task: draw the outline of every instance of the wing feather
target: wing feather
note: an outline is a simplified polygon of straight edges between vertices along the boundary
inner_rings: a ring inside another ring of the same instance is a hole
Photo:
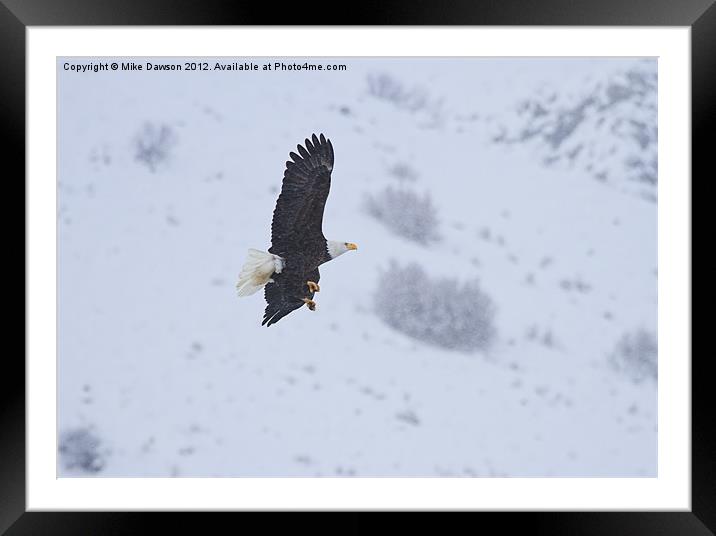
[[[302,146],[301,145],[297,145],[297,149],[303,159],[308,160],[310,161],[311,157],[311,154]]]

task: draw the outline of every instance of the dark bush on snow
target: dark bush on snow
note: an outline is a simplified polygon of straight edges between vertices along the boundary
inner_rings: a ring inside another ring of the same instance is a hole
[[[418,172],[411,165],[404,163],[397,163],[389,169],[389,173],[401,183],[410,182],[415,182],[418,177]]]
[[[169,159],[171,150],[176,142],[176,136],[172,128],[167,124],[155,125],[150,123],[146,123],[141,132],[134,138],[135,159],[148,167],[150,171],[155,172],[158,166]]]
[[[101,450],[101,440],[88,428],[75,428],[63,431],[60,436],[58,448],[61,460],[65,468],[71,470],[77,470],[89,473],[96,473],[100,471],[104,468],[106,462],[105,455]]]
[[[392,262],[390,268],[381,274],[378,292],[375,297],[375,309],[379,317],[391,327],[420,341],[451,350],[465,351],[486,350],[497,335],[494,325],[495,306],[491,298],[481,290],[476,280],[461,284],[456,279],[431,279],[418,264],[412,264],[402,267]]]
[[[386,73],[379,74],[373,74],[368,76],[368,92],[372,96],[392,103],[398,107],[414,112],[428,107],[430,103],[426,91],[420,88],[407,89],[402,83],[392,76]]]
[[[411,190],[388,187],[377,194],[366,196],[365,206],[368,213],[381,222],[389,229],[396,234],[423,245],[439,241],[440,237],[438,231],[439,223],[436,210],[429,195],[420,196]]]
[[[644,329],[639,329],[632,332],[625,333],[618,342],[614,350],[609,357],[610,363],[614,369],[623,374],[633,381],[638,383],[646,379],[657,380],[658,370],[658,349],[656,335]]]

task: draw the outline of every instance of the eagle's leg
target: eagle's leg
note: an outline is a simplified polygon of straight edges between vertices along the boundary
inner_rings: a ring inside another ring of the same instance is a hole
[[[308,307],[311,311],[315,311],[316,309],[316,303],[312,300],[308,298],[303,298],[302,300]]]
[[[308,287],[311,292],[320,292],[320,286],[316,283],[312,281],[307,281],[307,283],[306,283]]]

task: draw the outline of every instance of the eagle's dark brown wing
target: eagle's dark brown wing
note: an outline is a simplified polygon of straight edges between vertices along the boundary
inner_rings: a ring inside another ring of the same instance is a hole
[[[331,173],[334,161],[334,152],[330,141],[321,134],[319,138],[314,134],[311,140],[305,139],[305,147],[297,145],[298,154],[290,152],[291,161],[287,161],[282,185],[282,189],[277,201],[273,216],[272,227],[272,245],[269,251],[288,260],[294,255],[314,256],[326,252],[326,241],[322,231],[322,221],[325,204],[330,189]],[[309,263],[314,259],[308,258]]]

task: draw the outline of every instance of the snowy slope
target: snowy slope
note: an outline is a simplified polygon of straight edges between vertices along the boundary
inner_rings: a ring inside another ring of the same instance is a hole
[[[496,132],[520,132],[526,123],[519,107],[552,88],[568,109],[571,94],[584,94],[635,67],[656,72],[656,62],[609,59],[506,60],[346,59],[347,72],[229,73],[59,73],[59,475],[70,476],[650,476],[656,475],[656,381],[651,377],[637,381],[610,365],[621,337],[640,328],[656,333],[656,203],[644,198],[600,180],[585,165],[544,165],[538,138],[509,143],[494,140]],[[233,287],[248,247],[268,248],[270,220],[288,152],[313,132],[326,134],[335,145],[336,163],[323,225],[327,238],[356,242],[359,247],[322,268],[317,312],[300,309],[269,329],[259,326],[264,306],[262,294],[238,300]],[[402,266],[417,262],[429,277],[477,282],[494,303],[495,340],[487,350],[455,351],[416,339],[385,324],[376,310],[376,294],[392,292],[380,283],[392,259]],[[437,216],[439,239],[423,244],[406,238],[366,210],[366,200],[389,187],[428,196]],[[590,129],[586,122],[568,142],[608,148],[614,131]],[[610,162],[610,179],[626,185],[631,167]],[[620,101],[619,116],[645,118],[643,108]]]

